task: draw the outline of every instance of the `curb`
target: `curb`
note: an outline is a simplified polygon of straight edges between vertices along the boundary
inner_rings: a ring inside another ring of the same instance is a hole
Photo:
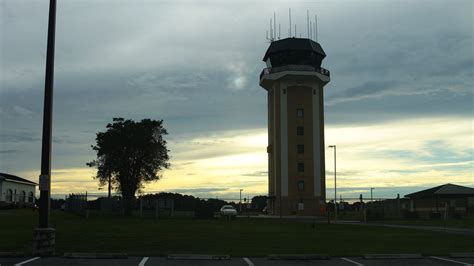
[[[89,259],[127,259],[128,257],[126,253],[81,253],[74,252],[70,253],[64,253],[63,257],[66,258],[70,258]]]
[[[269,260],[329,260],[330,256],[326,254],[272,254],[267,256],[268,261]]]
[[[474,252],[460,252],[456,253],[451,253],[449,254],[451,258],[474,258]]]
[[[212,255],[192,254],[169,254],[167,257],[167,259],[172,260],[230,260],[230,255]]]
[[[409,253],[407,254],[364,254],[363,257],[365,259],[419,259],[423,258],[421,254],[415,253],[413,254]]]
[[[25,255],[25,253],[23,252],[0,252],[0,257],[24,257]]]

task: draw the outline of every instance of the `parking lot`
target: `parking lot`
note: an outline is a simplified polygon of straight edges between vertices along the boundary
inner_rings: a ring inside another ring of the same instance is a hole
[[[474,265],[474,258],[427,257],[412,259],[365,259],[361,257],[334,257],[322,260],[271,260],[266,257],[234,257],[224,260],[213,260],[169,259],[166,257],[131,257],[120,259],[83,259],[56,257],[41,258],[37,257],[20,257],[16,258],[0,258],[0,266],[15,265],[40,266],[53,265],[71,265],[76,266],[85,265],[89,266],[102,265],[113,265],[122,266],[135,265],[142,266],[157,265],[182,266],[186,265],[219,266],[251,266],[260,265],[264,266],[268,265],[277,266],[296,265],[294,266],[315,265],[330,266],[339,265],[398,265]]]

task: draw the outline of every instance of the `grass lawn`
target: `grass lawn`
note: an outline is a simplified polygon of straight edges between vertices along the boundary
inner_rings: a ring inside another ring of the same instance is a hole
[[[129,255],[164,255],[172,253],[189,253],[222,254],[253,256],[263,256],[276,253],[326,253],[330,255],[360,255],[366,253],[407,253],[414,252],[426,255],[446,255],[450,252],[474,252],[474,237],[468,236],[413,230],[365,226],[316,224],[314,229],[311,224],[299,222],[274,219],[252,219],[242,218],[231,221],[219,220],[176,219],[130,218],[115,218],[100,216],[93,216],[87,219],[58,211],[53,211],[51,219],[53,227],[57,229],[56,240],[56,254],[67,252],[125,252]],[[33,230],[36,226],[38,214],[29,210],[0,210],[0,251],[16,251],[31,252]]]
[[[422,226],[451,227],[471,229],[474,229],[474,218],[468,217],[469,218],[457,219],[448,219],[445,221],[441,219],[434,219],[426,220],[428,219],[405,220],[391,220],[377,221],[377,223],[389,224],[412,225]]]

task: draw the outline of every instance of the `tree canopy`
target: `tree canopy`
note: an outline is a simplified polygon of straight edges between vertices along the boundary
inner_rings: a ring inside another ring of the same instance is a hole
[[[130,214],[136,192],[140,190],[145,183],[159,180],[162,175],[162,170],[169,168],[169,158],[166,143],[163,137],[167,132],[163,125],[163,120],[158,120],[144,119],[139,122],[122,118],[114,118],[112,123],[107,124],[106,131],[97,133],[96,138],[96,145],[92,145],[92,149],[97,152],[97,159],[86,164],[91,167],[97,167],[97,173],[94,178],[99,179],[99,187],[103,187],[109,183],[113,188],[121,193],[125,203],[125,213]]]

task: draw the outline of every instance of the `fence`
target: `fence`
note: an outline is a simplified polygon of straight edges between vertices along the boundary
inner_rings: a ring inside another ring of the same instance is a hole
[[[64,210],[68,212],[71,212],[80,215],[87,215],[88,210],[87,205],[87,193],[83,194],[69,194],[66,198]]]
[[[68,212],[74,213],[82,216],[89,217],[89,215],[105,214],[108,215],[117,215],[119,216],[124,214],[124,206],[122,198],[118,197],[105,198],[105,197],[90,201],[86,200],[88,196],[86,192],[85,194],[71,194],[66,197],[65,203],[63,209]],[[174,206],[174,199],[136,199],[133,208],[135,216],[146,217],[153,216],[157,218],[160,217],[185,216],[194,216],[194,211],[175,211]]]

